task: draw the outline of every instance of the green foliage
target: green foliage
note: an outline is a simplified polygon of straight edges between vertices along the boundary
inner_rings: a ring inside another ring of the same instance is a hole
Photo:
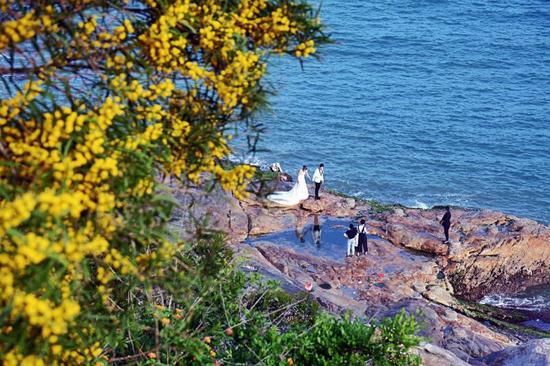
[[[370,206],[370,211],[373,213],[383,213],[392,210],[397,206],[393,204],[385,204],[378,201],[372,200],[368,200],[370,201],[367,201]]]
[[[375,365],[419,365],[419,358],[409,353],[410,347],[417,345],[420,339],[414,335],[418,327],[414,318],[402,312],[392,318],[385,319],[379,324],[366,324],[359,320],[352,320],[348,315],[341,319],[325,314],[320,315],[311,332],[307,332],[301,343],[296,355],[296,364],[315,365],[364,365],[366,361],[372,360]]]
[[[4,365],[85,364],[207,365],[212,364],[361,364],[370,359],[376,363],[409,364],[408,347],[416,342],[414,320],[406,317],[369,326],[358,320],[334,318],[321,312],[317,303],[306,294],[291,296],[281,291],[275,284],[236,270],[232,255],[221,234],[199,230],[193,241],[182,243],[172,237],[167,226],[176,203],[171,197],[158,194],[164,188],[159,176],[174,178],[195,187],[211,179],[240,199],[254,170],[248,165],[228,166],[228,128],[235,122],[254,122],[254,114],[264,106],[269,87],[262,81],[270,54],[288,54],[301,59],[315,55],[316,47],[329,42],[317,13],[306,1],[177,1],[173,0],[121,1],[0,1],[0,50],[6,55],[0,63],[4,89],[0,100],[0,357]],[[258,180],[274,179],[266,174]]]
[[[198,240],[196,245],[188,247],[176,256],[180,259],[160,277],[163,282],[141,293],[132,293],[133,305],[120,322],[120,337],[109,342],[113,347],[111,362],[118,364],[137,362],[146,365],[172,365],[176,364],[195,365],[235,364],[252,365],[363,365],[370,360],[376,365],[419,365],[418,358],[409,353],[410,347],[419,343],[419,338],[414,335],[418,327],[414,317],[401,313],[393,318],[370,324],[350,316],[338,317],[325,313],[309,293],[289,294],[281,290],[276,282],[268,281],[255,274],[250,275],[236,269],[232,261],[231,251],[225,247],[222,235],[212,234]]]

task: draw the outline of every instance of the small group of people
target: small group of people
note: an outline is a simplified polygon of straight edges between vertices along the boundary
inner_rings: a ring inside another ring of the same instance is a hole
[[[292,206],[296,205],[310,197],[306,179],[307,178],[315,184],[314,199],[319,200],[321,187],[324,182],[324,165],[322,162],[316,169],[312,177],[309,176],[308,168],[305,164],[298,172],[296,182],[290,191],[278,191],[269,195],[267,199],[277,204],[285,206]],[[368,252],[367,241],[367,230],[365,220],[361,220],[357,228],[351,223],[345,234],[347,241],[347,256],[365,254]],[[439,222],[443,227],[445,238],[442,243],[449,244],[449,231],[451,224],[451,214],[450,209],[447,205],[445,213]],[[317,223],[314,227],[313,233],[314,235],[314,240],[316,244],[320,243],[320,225]],[[275,163],[270,166],[271,171],[283,173],[282,167],[279,163]]]
[[[361,219],[359,224],[357,228],[351,223],[348,230],[343,234],[347,239],[347,256],[362,255],[360,254],[366,255],[368,252],[368,232],[366,223],[364,219]]]
[[[285,206],[293,206],[309,198],[309,192],[306,181],[307,178],[315,183],[315,190],[314,199],[319,200],[320,196],[319,194],[321,186],[324,182],[324,165],[322,162],[315,171],[313,177],[309,177],[308,168],[305,164],[298,172],[296,182],[290,191],[277,191],[269,195],[267,199],[277,204]],[[269,168],[273,171],[282,173],[282,169],[279,163],[275,163]]]
[[[353,223],[350,224],[348,230],[343,234],[347,239],[347,257],[365,255],[368,253],[368,232],[365,220],[361,218],[359,226],[355,227]],[[439,222],[443,226],[445,238],[443,241],[444,244],[450,244],[449,239],[449,231],[451,224],[451,217],[450,206],[445,206],[445,213]]]

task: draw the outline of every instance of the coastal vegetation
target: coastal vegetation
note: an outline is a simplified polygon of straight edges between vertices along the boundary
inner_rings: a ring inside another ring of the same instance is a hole
[[[183,242],[166,227],[176,203],[163,184],[165,177],[175,178],[183,187],[216,184],[241,199],[255,170],[247,165],[230,166],[224,163],[230,152],[231,125],[249,122],[264,104],[268,90],[262,82],[270,55],[285,55],[301,59],[316,55],[316,47],[328,41],[316,9],[303,1],[273,0],[212,1],[168,0],[123,1],[117,0],[22,1],[0,1],[0,72],[3,87],[0,108],[0,355],[5,365],[105,364],[278,364],[361,365],[370,360],[379,365],[414,365],[420,361],[408,351],[418,343],[415,318],[402,314],[379,323],[329,316],[306,294],[291,297],[272,284],[239,271],[221,233],[201,229],[193,240]]]

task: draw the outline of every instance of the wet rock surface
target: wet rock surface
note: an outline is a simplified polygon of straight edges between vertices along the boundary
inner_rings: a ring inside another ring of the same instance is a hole
[[[434,344],[451,352],[457,357],[464,360],[476,359],[516,344],[516,340],[496,332],[477,321],[467,317],[440,302],[449,302],[454,306],[458,306],[449,291],[445,289],[445,280],[437,278],[438,266],[428,258],[415,256],[385,240],[371,240],[372,254],[349,258],[342,263],[331,259],[323,258],[266,242],[258,242],[253,247],[258,252],[249,257],[252,263],[260,268],[265,260],[270,268],[275,268],[298,288],[303,288],[306,282],[314,283],[312,294],[322,305],[332,312],[339,313],[350,311],[356,316],[368,319],[377,319],[394,315],[403,309],[407,312],[416,316],[423,326],[421,334]],[[434,292],[434,287],[444,300],[432,301],[427,294]],[[326,290],[320,285],[330,284],[330,289]]]
[[[511,355],[506,350],[520,345],[521,341],[512,335],[506,335],[464,314],[459,298],[476,300],[485,295],[500,292],[514,292],[532,285],[550,283],[550,229],[534,221],[516,218],[492,211],[452,209],[451,244],[442,244],[442,229],[438,222],[444,211],[397,208],[378,212],[365,202],[323,192],[321,200],[308,199],[295,207],[276,207],[263,199],[253,198],[240,202],[221,192],[197,197],[190,201],[183,192],[176,192],[176,199],[185,203],[194,202],[188,213],[182,208],[174,219],[175,227],[189,228],[191,216],[211,215],[210,227],[226,232],[238,255],[248,259],[244,267],[280,281],[285,291],[294,292],[302,290],[307,281],[314,284],[311,294],[328,310],[337,313],[350,311],[357,316],[368,319],[394,315],[402,309],[417,316],[425,326],[422,333],[429,342],[416,349],[427,365],[465,364],[478,365],[515,365],[515,363],[495,363]],[[343,232],[350,221],[365,217],[369,230],[369,253],[364,256],[345,258],[345,243]],[[515,348],[514,355],[532,356],[535,348]],[[322,226],[321,244],[315,244],[314,225]]]

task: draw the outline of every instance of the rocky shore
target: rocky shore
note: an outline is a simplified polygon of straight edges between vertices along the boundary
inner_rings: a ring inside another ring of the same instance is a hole
[[[530,286],[550,283],[550,228],[536,222],[486,210],[453,209],[451,245],[441,243],[440,210],[426,210],[392,206],[385,207],[326,192],[320,201],[306,200],[298,208],[275,207],[263,199],[265,186],[251,185],[256,194],[241,202],[219,190],[206,194],[198,190],[174,190],[173,194],[182,207],[173,218],[172,224],[184,236],[191,234],[191,223],[204,220],[211,228],[224,231],[239,256],[247,259],[242,269],[259,272],[267,277],[279,280],[287,291],[301,291],[307,282],[314,284],[312,294],[327,310],[336,313],[348,311],[367,319],[393,315],[403,308],[416,316],[425,325],[421,333],[427,341],[416,349],[427,365],[550,365],[550,339],[539,333],[536,337],[529,337],[490,324],[505,324],[507,315],[476,308],[475,301],[486,295],[497,293],[514,293]],[[325,222],[365,218],[370,230],[369,255],[344,259],[344,244],[340,255],[327,256],[279,244],[276,235],[260,236],[291,230],[298,232],[310,222],[312,215],[317,215]],[[266,189],[283,188],[279,187],[271,186]]]

